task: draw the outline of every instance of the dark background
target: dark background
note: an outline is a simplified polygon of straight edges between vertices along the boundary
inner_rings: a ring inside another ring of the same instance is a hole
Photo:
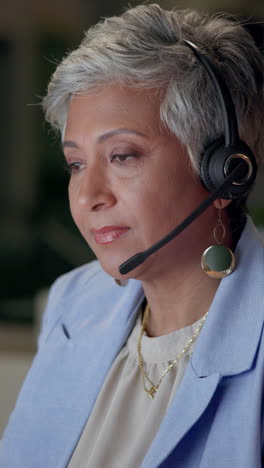
[[[45,123],[39,103],[46,90],[48,80],[58,61],[70,50],[77,47],[83,36],[83,31],[103,17],[121,13],[129,3],[119,0],[113,1],[99,0],[95,2],[81,0],[13,1],[6,2],[1,6],[0,27],[0,126],[1,131],[0,212],[0,322],[19,322],[29,323],[33,320],[35,299],[39,292],[50,285],[58,275],[92,259],[93,255],[77,231],[70,217],[67,198],[67,185],[68,177],[63,167],[64,162],[60,148],[60,142]],[[264,29],[261,23],[264,16],[264,7],[258,3],[239,1],[215,1],[205,0],[184,2],[158,1],[160,5],[165,7],[192,8],[229,11],[249,19],[249,28],[259,46],[263,47]],[[262,171],[250,202],[250,211],[257,225],[264,224],[264,179]],[[131,1],[129,5],[133,6],[142,2]]]

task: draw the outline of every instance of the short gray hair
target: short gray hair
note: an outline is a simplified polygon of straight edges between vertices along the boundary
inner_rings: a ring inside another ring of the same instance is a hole
[[[86,94],[98,87],[111,85],[115,83],[160,91],[162,96],[160,114],[161,120],[179,139],[188,149],[193,168],[198,171],[201,152],[206,145],[223,134],[223,117],[219,100],[211,81],[204,69],[194,56],[191,50],[180,41],[185,39],[191,41],[215,62],[224,75],[234,101],[238,118],[240,136],[249,146],[259,162],[264,160],[264,137],[263,124],[264,92],[263,88],[264,74],[264,61],[252,38],[239,22],[230,19],[226,14],[210,14],[189,10],[179,10],[165,11],[157,4],[139,6],[130,9],[120,16],[105,19],[89,29],[79,47],[68,55],[58,66],[50,82],[47,95],[42,102],[47,120],[62,133],[67,119],[67,109],[72,96],[76,94]]]

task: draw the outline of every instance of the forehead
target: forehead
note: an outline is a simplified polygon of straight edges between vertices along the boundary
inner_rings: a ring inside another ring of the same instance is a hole
[[[94,128],[98,127],[106,129],[105,131],[118,128],[132,128],[136,131],[144,133],[155,132],[162,126],[160,119],[160,96],[158,92],[154,90],[145,90],[134,88],[114,85],[110,87],[103,88],[81,95],[74,95],[69,105],[64,135],[65,137],[73,132],[85,130],[85,127]]]

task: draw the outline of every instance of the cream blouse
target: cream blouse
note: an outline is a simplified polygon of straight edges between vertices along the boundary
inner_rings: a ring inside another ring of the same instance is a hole
[[[95,405],[67,468],[136,468],[140,466],[182,379],[191,354],[193,350],[194,343],[185,355],[169,373],[163,379],[153,401],[144,390],[142,379],[138,364],[137,345],[141,327],[140,316],[125,345],[116,358],[112,366],[96,401]],[[196,323],[171,333],[158,337],[151,338],[143,334],[142,339],[142,354],[144,358],[146,373],[156,385],[169,363],[181,352],[200,324],[201,318]]]

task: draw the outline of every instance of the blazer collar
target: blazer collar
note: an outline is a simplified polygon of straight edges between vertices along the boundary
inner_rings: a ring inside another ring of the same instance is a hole
[[[264,269],[264,248],[263,241],[249,217],[236,249],[235,254],[237,265],[235,271],[229,276],[222,279],[210,309],[207,319],[196,346],[191,363],[198,376],[202,377],[217,373],[224,375],[232,375],[245,371],[251,367],[255,356],[262,331],[264,315],[264,296],[263,291]]]

